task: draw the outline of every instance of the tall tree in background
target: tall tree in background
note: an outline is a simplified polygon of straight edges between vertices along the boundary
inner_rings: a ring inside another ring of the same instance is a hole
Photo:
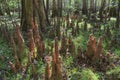
[[[21,22],[22,31],[28,32],[27,31],[29,30],[27,29],[32,29],[33,13],[33,1],[31,0],[21,0],[22,7],[22,11]]]
[[[52,17],[54,17],[58,15],[56,4],[56,0],[53,0],[52,5]]]
[[[95,0],[95,7],[94,5],[95,9],[95,14],[97,11],[97,1],[99,0]]]
[[[38,13],[39,19],[40,24],[39,22],[40,26],[40,30],[43,32],[45,32],[46,22],[47,24],[46,19],[45,11],[44,7],[43,0],[34,0],[35,2],[36,9]]]
[[[48,24],[50,24],[49,21],[49,17],[48,19],[49,15],[48,17],[49,13],[49,0],[47,0],[46,3],[46,17]]]
[[[95,11],[95,0],[90,0],[90,9],[91,13],[94,13]]]
[[[3,12],[2,9],[3,0],[0,0],[0,16],[5,14]]]
[[[22,31],[26,31],[27,30],[25,26],[26,26],[26,18],[25,14],[26,16],[25,4],[25,0],[21,0],[22,13],[21,14],[21,23]]]
[[[118,0],[118,6],[117,13],[116,24],[116,28],[119,28],[120,16],[120,0]]]
[[[88,0],[82,0],[83,2],[82,13],[87,15],[88,13]]]
[[[37,14],[35,12],[34,17],[36,15],[38,15],[39,22],[38,22],[40,27],[39,27],[42,32],[45,32],[45,28],[47,23],[46,18],[45,12],[43,4],[43,1],[41,0],[31,0],[27,2],[27,0],[21,0],[22,8],[21,24],[22,30],[23,31],[27,32],[29,26],[32,26],[29,24],[32,24],[31,20],[32,21],[33,21],[33,14],[34,12],[33,11],[33,7],[35,10],[34,11],[37,12]],[[31,15],[31,19],[30,21],[29,18]]]
[[[47,0],[46,3],[46,9],[48,15],[49,12],[49,0]]]
[[[106,3],[106,0],[102,0],[101,2],[101,6],[99,11],[100,21],[104,20],[103,19],[103,11],[105,7]]]
[[[58,16],[61,17],[62,15],[62,0],[58,0]]]

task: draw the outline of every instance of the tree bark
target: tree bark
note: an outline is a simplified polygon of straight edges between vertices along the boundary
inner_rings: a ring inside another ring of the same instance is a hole
[[[21,22],[22,31],[27,32],[29,30],[27,29],[32,29],[33,28],[32,24],[33,18],[33,7],[32,0],[21,0],[22,7],[22,11]]]
[[[26,31],[27,30],[25,26],[26,26],[26,18],[25,14],[26,16],[25,4],[25,0],[21,0],[22,11],[21,16],[21,23],[22,31]]]
[[[45,32],[46,22],[46,17],[44,8],[43,3],[43,1],[41,0],[34,0],[35,2],[36,8],[39,16],[40,26],[40,30],[43,32]]]

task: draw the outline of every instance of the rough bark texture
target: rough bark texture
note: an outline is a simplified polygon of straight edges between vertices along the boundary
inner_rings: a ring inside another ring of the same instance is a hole
[[[33,21],[33,1],[31,0],[22,0],[22,17],[21,22],[22,30],[26,32],[29,30],[27,29],[33,29],[32,23]]]
[[[34,0],[35,2],[36,7],[39,17],[40,26],[40,30],[43,32],[45,32],[46,22],[46,17],[44,8],[43,4],[43,0]]]

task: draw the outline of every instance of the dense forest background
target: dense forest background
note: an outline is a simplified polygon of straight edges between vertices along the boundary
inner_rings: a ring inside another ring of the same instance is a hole
[[[120,80],[120,0],[0,0],[0,80]]]

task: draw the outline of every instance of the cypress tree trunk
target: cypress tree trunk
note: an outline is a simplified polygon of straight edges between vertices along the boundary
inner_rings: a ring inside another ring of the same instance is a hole
[[[40,30],[43,32],[45,32],[46,22],[46,17],[44,7],[43,5],[43,1],[41,0],[34,0],[35,2],[36,7],[39,17],[40,26]]]
[[[26,18],[26,23],[27,27],[26,25],[27,29],[34,29],[33,28],[33,1],[31,0],[25,0],[25,6],[26,16],[25,14]],[[28,31],[29,30],[27,30],[27,31]]]
[[[27,31],[26,24],[26,15],[25,4],[25,0],[21,0],[22,9],[21,18],[21,23],[22,31]]]
[[[30,29],[33,29],[33,24],[32,26],[33,20],[33,1],[31,0],[21,0],[22,2],[21,1],[22,5],[22,10],[21,23],[22,31],[27,32],[29,28]]]

